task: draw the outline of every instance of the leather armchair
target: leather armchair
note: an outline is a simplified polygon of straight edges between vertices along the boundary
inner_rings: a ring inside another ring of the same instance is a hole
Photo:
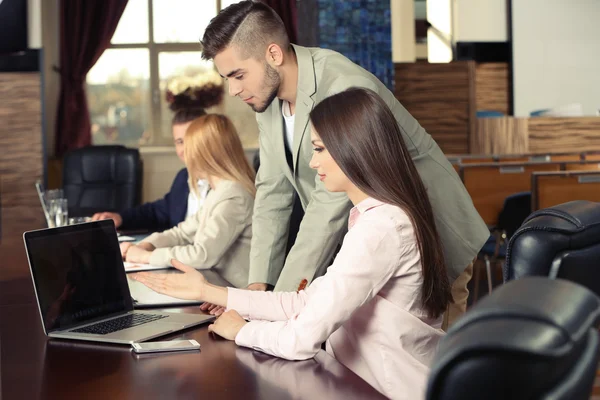
[[[543,277],[527,277],[522,279],[509,282],[498,288],[479,302],[449,329],[447,334],[440,343],[429,377],[426,399],[457,400],[482,399],[490,400],[511,399],[540,399],[567,400],[590,399],[599,358],[599,335],[597,327],[600,317],[600,299],[593,293],[580,285],[561,279],[554,280]]]
[[[536,211],[529,216],[511,238],[507,251],[506,263],[504,269],[504,282],[528,276],[546,276],[552,278],[561,278],[573,281],[589,288],[596,294],[600,296],[600,203],[585,201],[573,201],[549,208]]]
[[[139,204],[141,200],[142,174],[142,164],[138,150],[119,146],[111,145],[107,146],[91,146],[78,149],[65,154],[63,165],[63,187],[65,196],[68,200],[69,216],[89,216],[96,212],[103,211],[114,211],[119,212]]]

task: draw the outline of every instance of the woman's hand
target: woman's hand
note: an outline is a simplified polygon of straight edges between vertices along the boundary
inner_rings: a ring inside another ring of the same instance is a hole
[[[149,263],[150,257],[153,252],[146,250],[139,246],[133,245],[128,248],[126,252],[126,261],[134,263],[142,263],[146,264]]]
[[[219,316],[225,311],[225,307],[219,306],[211,303],[205,302],[200,306],[200,310],[207,312],[212,315]]]
[[[141,272],[131,275],[131,278],[140,282],[156,292],[182,299],[195,300],[202,301],[204,289],[206,284],[206,280],[202,274],[193,268],[185,265],[177,260],[171,260],[172,266],[184,273],[180,274],[171,274],[157,273]]]
[[[247,322],[241,317],[237,311],[233,310],[229,310],[221,315],[214,323],[208,326],[209,332],[213,332],[222,337],[229,340],[234,340],[239,332],[242,328]]]
[[[123,260],[126,260],[126,256],[129,249],[133,246],[134,246],[133,243],[129,242],[122,242],[124,243],[120,243],[120,249]]]
[[[143,249],[148,251],[152,251],[156,249],[154,245],[149,242],[145,242],[144,241],[137,243],[136,246]]]

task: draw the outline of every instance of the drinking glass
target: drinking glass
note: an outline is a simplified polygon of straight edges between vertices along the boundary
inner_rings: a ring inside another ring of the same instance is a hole
[[[58,227],[66,226],[68,222],[68,204],[66,198],[56,198],[49,201],[48,211],[49,217],[49,221],[53,221],[53,226],[49,223],[49,227]]]

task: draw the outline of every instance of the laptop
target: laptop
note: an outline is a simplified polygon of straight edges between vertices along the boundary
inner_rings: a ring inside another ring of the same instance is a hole
[[[104,220],[61,227],[25,232],[23,236],[44,332],[48,337],[127,344],[144,341],[163,335],[212,321],[216,317],[207,315],[134,310],[133,301],[130,293],[113,220]]]

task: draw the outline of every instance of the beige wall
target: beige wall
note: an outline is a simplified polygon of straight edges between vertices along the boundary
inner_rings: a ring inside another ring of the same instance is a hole
[[[414,0],[390,0],[391,23],[392,45],[392,58],[393,62],[414,62],[416,59],[415,24],[415,11]]]
[[[27,6],[28,14],[28,47],[31,49],[38,49],[42,48],[42,13],[41,0],[28,0]]]
[[[454,15],[453,26],[454,28],[453,39],[455,43],[459,41],[504,41],[508,40],[507,0],[454,0],[453,11]]]

